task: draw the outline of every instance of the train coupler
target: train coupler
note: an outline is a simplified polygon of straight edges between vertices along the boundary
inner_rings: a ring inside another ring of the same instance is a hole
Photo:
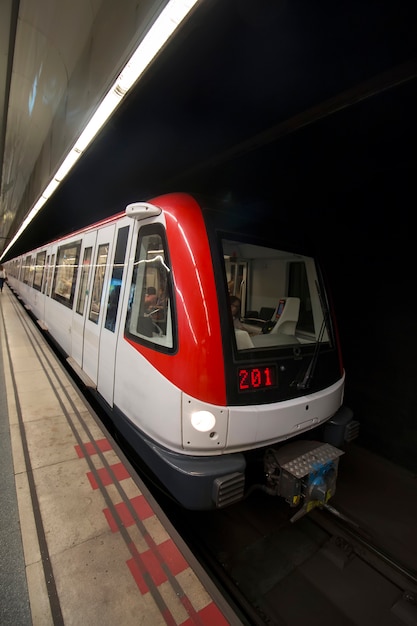
[[[267,449],[264,460],[264,468],[269,492],[274,491],[276,495],[282,496],[291,507],[300,507],[298,511],[290,520],[294,522],[314,508],[325,504],[335,494],[339,457],[345,453],[330,444],[314,441],[301,440],[288,444],[278,449]]]

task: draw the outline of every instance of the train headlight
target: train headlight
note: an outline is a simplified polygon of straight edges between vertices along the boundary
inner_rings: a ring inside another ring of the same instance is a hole
[[[197,431],[202,432],[206,432],[210,431],[214,428],[216,421],[215,416],[211,412],[203,410],[194,412],[191,416],[191,421],[192,425]]]
[[[227,407],[219,406],[198,400],[184,393],[182,399],[181,433],[183,449],[189,451],[214,453],[214,450],[221,450],[225,448],[227,440],[228,416],[229,412]]]

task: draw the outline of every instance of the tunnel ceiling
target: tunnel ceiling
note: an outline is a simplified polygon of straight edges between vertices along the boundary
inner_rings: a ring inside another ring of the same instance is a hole
[[[184,190],[213,194],[239,202],[260,198],[272,207],[307,207],[312,213],[320,203],[335,206],[342,196],[375,185],[388,178],[416,177],[415,153],[417,96],[417,11],[414,2],[349,1],[312,3],[306,0],[202,0],[193,15],[150,68],[67,179],[11,251],[10,256],[122,209],[127,203],[167,191]],[[20,131],[6,125],[7,133]],[[94,12],[88,13],[93,24]]]

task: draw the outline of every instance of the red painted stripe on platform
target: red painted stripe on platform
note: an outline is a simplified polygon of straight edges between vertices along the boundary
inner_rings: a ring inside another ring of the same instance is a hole
[[[151,576],[153,583],[158,586],[167,580],[164,573],[156,562],[150,556],[150,552],[140,554],[141,560],[133,558],[128,560],[127,564],[141,594],[143,595],[149,592],[149,588],[144,576],[145,571]],[[197,623],[203,626],[228,626],[229,622],[225,618],[216,605],[212,602],[198,612],[195,610],[187,596],[182,596],[180,599],[189,616],[185,621],[181,623],[181,626],[196,626]]]
[[[116,481],[120,481],[130,477],[130,475],[122,462],[116,464],[110,465],[110,467],[115,477]],[[108,486],[114,482],[113,477],[105,466],[96,470],[101,482],[104,486]],[[93,489],[98,489],[99,487],[93,472],[87,472],[87,476]]]
[[[155,514],[152,508],[147,500],[144,495],[140,495],[130,499],[130,500],[137,515],[140,520],[147,519]]]
[[[171,538],[156,547],[162,559],[162,562],[166,564],[171,573],[175,576],[189,567],[188,564],[176,546]],[[152,550],[148,550],[139,554],[146,571],[151,577],[154,584],[158,586],[167,581],[167,575],[161,565],[161,560]],[[146,582],[143,577],[143,574],[138,567],[134,559],[128,561],[129,568],[141,592],[144,593],[148,590]]]
[[[149,574],[143,561],[142,556],[138,551],[134,543],[129,544],[129,549],[133,558],[128,560],[127,564],[138,587],[142,595],[150,592],[149,586],[153,586],[151,582],[147,583],[144,577],[149,578]],[[157,603],[162,616],[168,626],[176,626],[176,622],[168,608],[160,595],[158,590],[153,588],[153,596]]]
[[[198,622],[204,626],[230,626],[228,622],[215,604],[212,602],[197,613]],[[196,620],[192,617],[186,619],[186,621],[182,622],[180,626],[195,626]]]
[[[85,453],[89,456],[91,456],[98,453],[98,451],[104,452],[108,451],[112,449],[109,440],[105,439],[97,440],[94,442],[88,442],[83,445],[85,449]],[[85,455],[83,450],[80,445],[76,444],[75,447],[76,452],[79,458],[84,458]]]
[[[140,520],[146,519],[154,515],[154,512],[143,495],[139,495],[131,499],[130,502],[134,509]],[[115,505],[116,510],[123,526],[128,527],[135,524],[136,522],[125,502],[122,502]],[[119,523],[114,518],[110,510],[107,508],[103,511],[112,532],[117,532],[119,529]]]
[[[200,621],[197,611],[194,608],[191,602],[187,596],[183,594],[183,595],[180,596],[180,600],[187,613],[189,617],[189,618],[186,620],[191,619],[193,625],[202,625],[201,619]]]
[[[141,594],[144,595],[149,592],[149,588],[144,578],[139,565],[134,558],[127,560],[127,565],[132,575]]]
[[[142,559],[155,584],[158,586],[167,580],[167,575],[161,566],[161,561],[153,551],[149,550],[141,554]],[[162,562],[165,561],[168,568],[174,575],[182,571],[189,566],[177,549],[176,550],[178,556],[177,560],[171,559],[169,563],[162,558]],[[164,552],[168,553],[165,544],[158,545],[158,550],[162,557],[164,557]],[[174,551],[175,545],[171,539],[164,543],[170,543],[169,551]]]
[[[144,537],[151,549],[140,554],[133,543],[129,546],[132,557],[126,562],[141,593],[146,595],[150,590],[146,578],[152,578],[151,587],[160,585],[169,579],[162,566],[164,563],[174,576],[187,569],[189,565],[171,538],[157,546],[147,532]],[[180,600],[189,616],[180,626],[231,626],[213,601],[197,613],[187,595],[181,595]],[[125,502],[114,505],[121,522],[116,521],[111,511],[107,507],[103,511],[112,532],[118,532],[121,526],[128,527],[136,522]],[[90,456],[98,453],[98,451],[105,452],[112,449],[109,441],[106,438],[83,444],[84,451],[79,444],[74,447],[79,458],[84,458],[86,454]],[[129,500],[140,520],[153,516],[154,512],[144,496],[140,495]],[[122,462],[110,466],[115,479],[119,481],[131,477]],[[106,467],[96,470],[103,485],[106,486],[113,483],[113,477]],[[176,626],[176,622],[167,606],[159,610],[167,626]],[[87,476],[93,489],[99,488],[93,472],[88,472]]]
[[[184,570],[189,566],[187,562],[172,539],[170,538],[164,542],[158,545],[157,549],[163,560],[165,562],[172,574],[176,575]]]
[[[177,623],[171,613],[167,607],[166,609],[161,611],[161,614],[165,621],[168,626],[177,626]]]

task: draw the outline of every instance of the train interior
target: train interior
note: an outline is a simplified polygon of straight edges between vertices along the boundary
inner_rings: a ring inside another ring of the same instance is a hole
[[[235,322],[235,331],[238,350],[242,349],[275,347],[329,341],[328,316],[326,312],[326,302],[320,289],[315,263],[313,258],[276,249],[229,240],[223,240],[223,250],[227,282],[230,296],[239,298],[240,304],[239,323]]]

